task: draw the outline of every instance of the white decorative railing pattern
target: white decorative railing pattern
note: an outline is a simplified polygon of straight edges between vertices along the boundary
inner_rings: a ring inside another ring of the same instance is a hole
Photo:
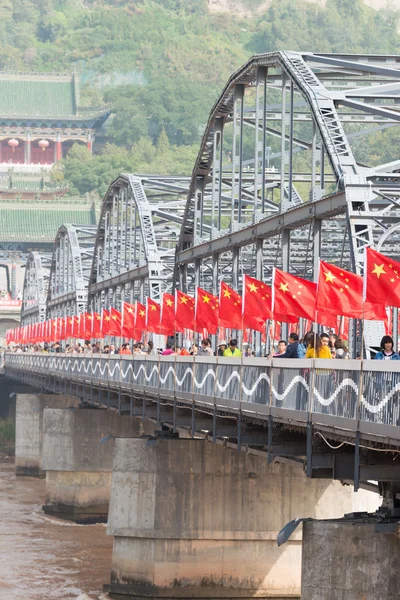
[[[260,415],[275,414],[290,411],[300,420],[318,420],[328,416],[395,427],[399,423],[400,361],[362,361],[356,360],[336,361],[302,359],[296,360],[252,358],[183,357],[98,355],[84,356],[58,354],[6,353],[5,358],[6,373],[28,372],[125,391],[143,390],[147,393],[189,401],[194,401],[200,405],[216,405],[220,408],[236,409]]]

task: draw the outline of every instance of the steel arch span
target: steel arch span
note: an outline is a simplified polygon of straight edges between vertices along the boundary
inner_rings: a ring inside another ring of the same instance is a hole
[[[122,174],[111,184],[104,198],[95,244],[89,287],[88,309],[99,312],[103,307],[113,306],[120,309],[123,301],[132,302],[137,299],[143,301],[146,296],[159,300],[163,291],[172,290],[176,247],[178,242],[190,181],[190,177],[170,177]]]
[[[28,255],[25,271],[21,315],[21,326],[42,322],[46,319],[46,302],[49,280],[51,261],[51,255],[43,253],[33,252]]]
[[[65,224],[59,228],[55,239],[50,272],[46,307],[47,318],[54,318],[83,313],[86,309],[88,284],[91,270],[96,233],[95,226]]]
[[[350,56],[288,52],[276,52],[253,57],[231,77],[210,114],[192,175],[176,258],[176,282],[189,293],[198,284],[216,294],[219,280],[223,278],[240,292],[243,272],[270,281],[274,265],[309,279],[316,279],[319,258],[362,274],[364,247],[377,244],[400,217],[400,143],[392,145],[392,155],[386,164],[365,164],[365,146],[373,136],[383,135],[383,130],[400,125],[400,57]],[[400,259],[399,230],[394,227],[384,251]]]

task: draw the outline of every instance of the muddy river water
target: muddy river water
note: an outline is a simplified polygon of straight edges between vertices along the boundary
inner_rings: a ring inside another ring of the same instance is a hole
[[[42,513],[41,507],[44,502],[45,490],[45,481],[31,478],[15,478],[13,462],[0,462],[0,600],[83,600],[108,598],[101,593],[103,584],[109,581],[113,537],[106,535],[106,525],[81,526],[51,518]]]

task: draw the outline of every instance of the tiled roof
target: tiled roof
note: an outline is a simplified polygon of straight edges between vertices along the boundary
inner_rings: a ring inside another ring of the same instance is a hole
[[[75,76],[67,75],[62,76],[48,75],[12,74],[0,73],[0,117],[30,118],[39,117],[72,117],[77,115],[76,105],[77,101]]]
[[[50,242],[54,241],[57,231],[62,224],[66,223],[70,223],[83,225],[88,224],[96,225],[94,211],[90,205],[84,207],[79,206],[68,208],[51,208],[44,206],[13,208],[3,205],[0,205],[0,242]]]

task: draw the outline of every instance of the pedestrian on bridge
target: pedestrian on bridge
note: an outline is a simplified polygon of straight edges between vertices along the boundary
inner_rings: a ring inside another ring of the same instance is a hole
[[[197,353],[198,356],[202,356],[209,357],[214,355],[211,345],[211,343],[209,339],[203,339]]]
[[[237,340],[235,339],[231,339],[229,343],[229,347],[225,350],[223,356],[226,357],[242,357],[242,353],[240,349],[238,348],[237,347]]]
[[[399,354],[394,351],[394,343],[392,337],[388,335],[384,335],[381,341],[381,350],[375,355],[374,360],[400,360]]]
[[[227,344],[225,340],[224,339],[219,342],[217,351],[216,352],[216,356],[223,356],[224,354],[224,352],[227,348]]]
[[[326,333],[321,336],[315,332],[309,340],[309,345],[306,354],[306,358],[312,358],[331,359],[332,357],[331,352],[329,346],[329,337]]]
[[[289,343],[286,348],[285,352],[279,357],[282,358],[286,358],[295,359],[299,358],[298,354],[299,338],[297,334],[292,332],[289,336]]]

